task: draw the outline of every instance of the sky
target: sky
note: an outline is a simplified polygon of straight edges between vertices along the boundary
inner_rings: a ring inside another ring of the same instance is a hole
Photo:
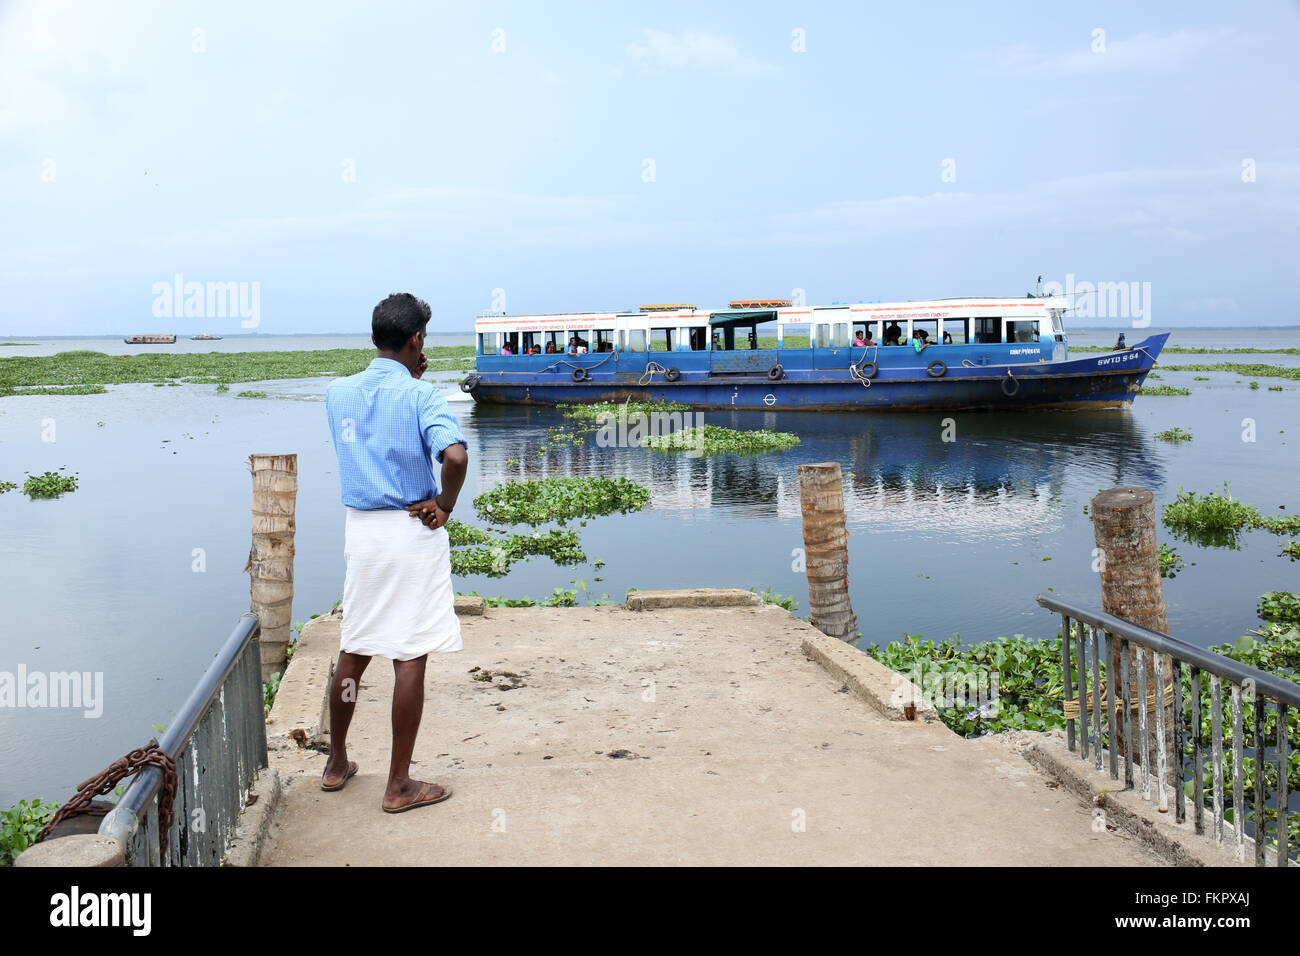
[[[724,306],[729,299],[783,297],[823,303],[1029,293],[1036,281],[1132,284],[1154,326],[1300,324],[1293,286],[1300,243],[1300,6],[1294,3],[1007,3],[589,3],[83,2],[0,1],[0,335],[368,332],[371,308],[389,292],[412,291],[433,306],[432,332],[470,330],[476,314],[632,309],[649,301]],[[222,308],[224,288],[243,295],[244,310]]]

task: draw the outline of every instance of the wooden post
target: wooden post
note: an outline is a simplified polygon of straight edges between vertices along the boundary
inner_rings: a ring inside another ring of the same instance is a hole
[[[827,635],[850,641],[857,637],[856,618],[852,610],[848,589],[848,555],[841,468],[837,462],[797,465],[799,484],[811,623]]]
[[[1102,492],[1093,498],[1090,506],[1096,545],[1100,552],[1100,571],[1104,611],[1131,623],[1164,634],[1169,634],[1160,572],[1154,501],[1152,491],[1138,487],[1117,487]],[[1118,693],[1120,664],[1118,642],[1114,640],[1107,682],[1109,693]],[[1129,704],[1117,697],[1117,727],[1111,730],[1120,754],[1126,753],[1126,742],[1123,738],[1123,708]],[[1138,647],[1130,644],[1130,674],[1136,674]],[[1164,687],[1155,687],[1148,692],[1154,692],[1158,707],[1163,705]],[[1164,675],[1173,675],[1171,658],[1164,656]],[[1133,757],[1140,762],[1143,748],[1139,747]],[[1172,721],[1173,715],[1169,713],[1166,720]]]
[[[246,569],[250,574],[251,610],[260,620],[260,649],[262,680],[268,683],[275,673],[283,673],[291,631],[297,466],[297,454],[279,455],[254,454],[249,458],[253,482],[252,511],[252,544]]]

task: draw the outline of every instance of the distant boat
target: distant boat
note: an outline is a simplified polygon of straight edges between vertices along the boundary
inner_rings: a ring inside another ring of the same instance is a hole
[[[204,333],[191,336],[191,340],[221,340],[223,336],[214,334]]]
[[[177,340],[176,334],[144,334],[128,336],[123,340],[127,344],[174,344]]]

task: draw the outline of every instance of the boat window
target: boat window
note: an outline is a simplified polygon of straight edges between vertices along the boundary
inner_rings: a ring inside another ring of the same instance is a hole
[[[877,319],[876,321],[856,321],[852,324],[854,341],[860,336],[871,345],[879,345],[881,341],[881,330],[880,323]],[[871,339],[866,339],[867,333],[870,333]]]
[[[1008,320],[1006,341],[1011,342],[1039,342],[1038,320],[1034,320]]]
[[[679,345],[679,349],[694,351],[702,351],[707,349],[707,330],[702,327],[692,327],[681,330],[682,341]]]
[[[1063,335],[1064,331],[1061,313],[1053,310],[1051,319],[1054,332],[1058,335]]]
[[[830,347],[830,326],[826,324],[818,324],[814,326],[815,332],[816,348],[826,348]]]
[[[835,347],[840,348],[849,346],[850,342],[849,327],[849,323],[835,323],[833,327],[833,342]]]
[[[519,332],[503,333],[503,341],[501,354],[519,355]]]
[[[674,329],[664,328],[652,328],[650,331],[650,351],[672,351],[674,346]]]
[[[478,333],[478,354],[483,355],[492,354],[495,350],[494,343],[495,333]]]
[[[642,352],[646,351],[646,332],[641,329],[633,329],[627,331],[627,350],[630,352]]]
[[[614,329],[598,329],[594,331],[594,344],[592,351],[597,353],[604,352],[611,352],[614,348]]]
[[[567,338],[564,332],[560,332],[553,331],[544,333],[543,352],[547,354],[563,353],[567,347]]]
[[[939,343],[938,319],[918,319],[911,322],[912,331],[911,333],[913,337],[919,337],[919,332],[924,331],[928,342],[933,345]]]
[[[973,319],[974,327],[974,342],[981,344],[995,344],[1001,342],[1001,318],[982,317]]]
[[[941,324],[942,344],[969,344],[969,334],[968,330],[970,320],[965,318],[950,318],[943,320]]]
[[[787,324],[782,326],[782,347],[789,349],[804,349],[810,347],[809,329],[807,324]]]

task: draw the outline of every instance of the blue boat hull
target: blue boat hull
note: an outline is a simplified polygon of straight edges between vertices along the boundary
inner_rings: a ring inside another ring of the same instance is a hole
[[[703,409],[910,410],[965,410],[1023,408],[1099,408],[1128,406],[1138,393],[1168,336],[1162,333],[1131,348],[1062,362],[955,364],[927,373],[927,366],[889,364],[918,359],[910,348],[877,349],[879,364],[870,378],[856,377],[848,366],[850,358],[840,358],[841,368],[820,368],[815,354],[809,368],[780,367],[778,379],[749,371],[720,373],[715,370],[690,368],[690,362],[710,353],[650,353],[649,361],[681,372],[677,381],[668,382],[663,371],[646,372],[645,356],[634,364],[625,353],[612,363],[611,355],[480,357],[471,394],[476,402],[541,405],[627,401],[668,401]],[[921,353],[928,362],[958,359],[960,353],[937,348]],[[543,366],[534,370],[517,365],[521,360]],[[589,376],[585,381],[574,381],[574,374]],[[853,357],[862,367],[861,350]]]

